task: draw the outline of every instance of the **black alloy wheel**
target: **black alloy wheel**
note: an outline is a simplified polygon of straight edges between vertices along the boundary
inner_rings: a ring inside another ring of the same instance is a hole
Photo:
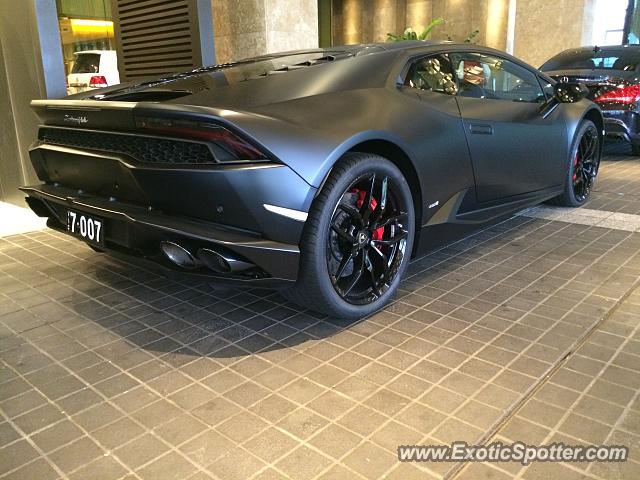
[[[282,293],[300,305],[340,318],[355,319],[367,316],[382,308],[395,295],[401,278],[410,260],[416,228],[413,199],[409,185],[398,167],[386,159],[377,155],[364,153],[349,153],[335,165],[313,203],[303,233],[300,245],[301,255],[300,269],[296,286]]]
[[[344,192],[333,213],[327,238],[327,265],[333,287],[343,300],[354,305],[368,304],[381,297],[389,288],[398,274],[398,269],[406,253],[408,231],[405,225],[408,219],[406,207],[394,192],[395,186],[389,177],[374,172],[356,179]]]
[[[600,153],[600,141],[597,131],[595,127],[586,129],[579,142],[578,147],[573,160],[573,172],[572,179],[574,196],[578,202],[583,203],[588,197],[591,191],[599,169]]]
[[[557,197],[553,198],[549,202],[556,205],[568,207],[580,207],[587,201],[592,191],[598,173],[602,151],[601,146],[602,138],[593,122],[589,120],[584,120],[577,130],[575,135],[565,173],[565,181],[563,193]]]

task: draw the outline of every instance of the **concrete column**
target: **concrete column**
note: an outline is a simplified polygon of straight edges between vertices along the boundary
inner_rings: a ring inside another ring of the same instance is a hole
[[[567,0],[551,3],[547,0],[517,1],[514,49],[514,54],[536,67],[540,65],[554,55],[566,49],[583,45],[585,31],[589,29],[592,0]]]
[[[372,33],[371,37],[373,42],[384,42],[387,37],[387,33],[395,33],[397,28],[397,23],[398,3],[401,3],[396,0],[374,0],[373,9],[374,14],[371,22],[372,28]]]
[[[265,0],[267,44],[267,52],[274,52],[298,49],[317,48],[318,44],[318,9],[317,0]]]
[[[405,27],[410,26],[416,30],[426,26],[433,20],[433,9],[432,0],[406,0],[406,16]]]
[[[314,48],[318,46],[318,12],[316,0],[212,0],[214,31],[217,62],[222,63],[272,52],[306,48]]]
[[[363,0],[343,0],[343,40],[345,44],[354,44],[363,42],[363,13],[364,9]]]
[[[48,0],[21,0],[12,2],[0,1],[0,190],[3,200],[21,204],[24,196],[16,189],[21,185],[38,182],[28,157],[28,147],[37,137],[38,119],[28,106],[31,99],[58,98],[66,95],[66,86],[57,14],[55,2]]]

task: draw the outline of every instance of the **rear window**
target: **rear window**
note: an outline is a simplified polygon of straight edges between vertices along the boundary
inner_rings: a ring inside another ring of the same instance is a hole
[[[567,70],[606,70],[635,71],[640,63],[640,52],[635,50],[608,50],[595,53],[592,51],[570,51],[564,52],[554,57],[545,63],[541,68],[542,71]]]
[[[72,73],[76,74],[83,73],[99,73],[100,54],[80,54],[75,56],[77,57],[72,70]]]

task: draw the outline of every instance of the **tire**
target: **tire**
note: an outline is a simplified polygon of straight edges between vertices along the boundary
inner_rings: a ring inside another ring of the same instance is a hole
[[[594,123],[589,120],[584,120],[579,127],[576,132],[567,163],[566,175],[564,182],[564,190],[562,194],[550,200],[549,203],[560,206],[569,207],[580,207],[588,200],[598,173],[601,156],[601,138]]]
[[[640,144],[632,142],[630,144],[631,155],[634,156],[640,156]]]
[[[362,153],[348,153],[336,164],[313,203],[303,231],[300,246],[301,255],[298,279],[294,287],[282,292],[285,297],[297,304],[332,316],[347,319],[358,319],[372,314],[385,306],[394,295],[410,260],[416,228],[413,200],[409,185],[401,172],[393,163],[377,155]],[[355,285],[351,285],[360,271],[360,276]],[[371,199],[368,209],[364,208],[367,199]],[[390,222],[385,228],[379,225]]]

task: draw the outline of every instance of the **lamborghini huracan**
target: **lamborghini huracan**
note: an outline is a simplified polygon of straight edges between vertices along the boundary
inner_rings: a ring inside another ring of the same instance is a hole
[[[33,100],[32,106],[41,121],[38,137],[29,154],[42,184],[24,187],[30,207],[54,228],[85,241],[95,250],[219,281],[282,289],[283,295],[307,307],[337,317],[360,318],[379,310],[392,298],[411,259],[498,218],[544,201],[576,207],[587,201],[598,171],[603,137],[603,117],[597,105],[585,99],[585,86],[558,82],[506,53],[473,45],[417,41],[392,44],[353,45],[273,54],[90,91],[58,100]]]

